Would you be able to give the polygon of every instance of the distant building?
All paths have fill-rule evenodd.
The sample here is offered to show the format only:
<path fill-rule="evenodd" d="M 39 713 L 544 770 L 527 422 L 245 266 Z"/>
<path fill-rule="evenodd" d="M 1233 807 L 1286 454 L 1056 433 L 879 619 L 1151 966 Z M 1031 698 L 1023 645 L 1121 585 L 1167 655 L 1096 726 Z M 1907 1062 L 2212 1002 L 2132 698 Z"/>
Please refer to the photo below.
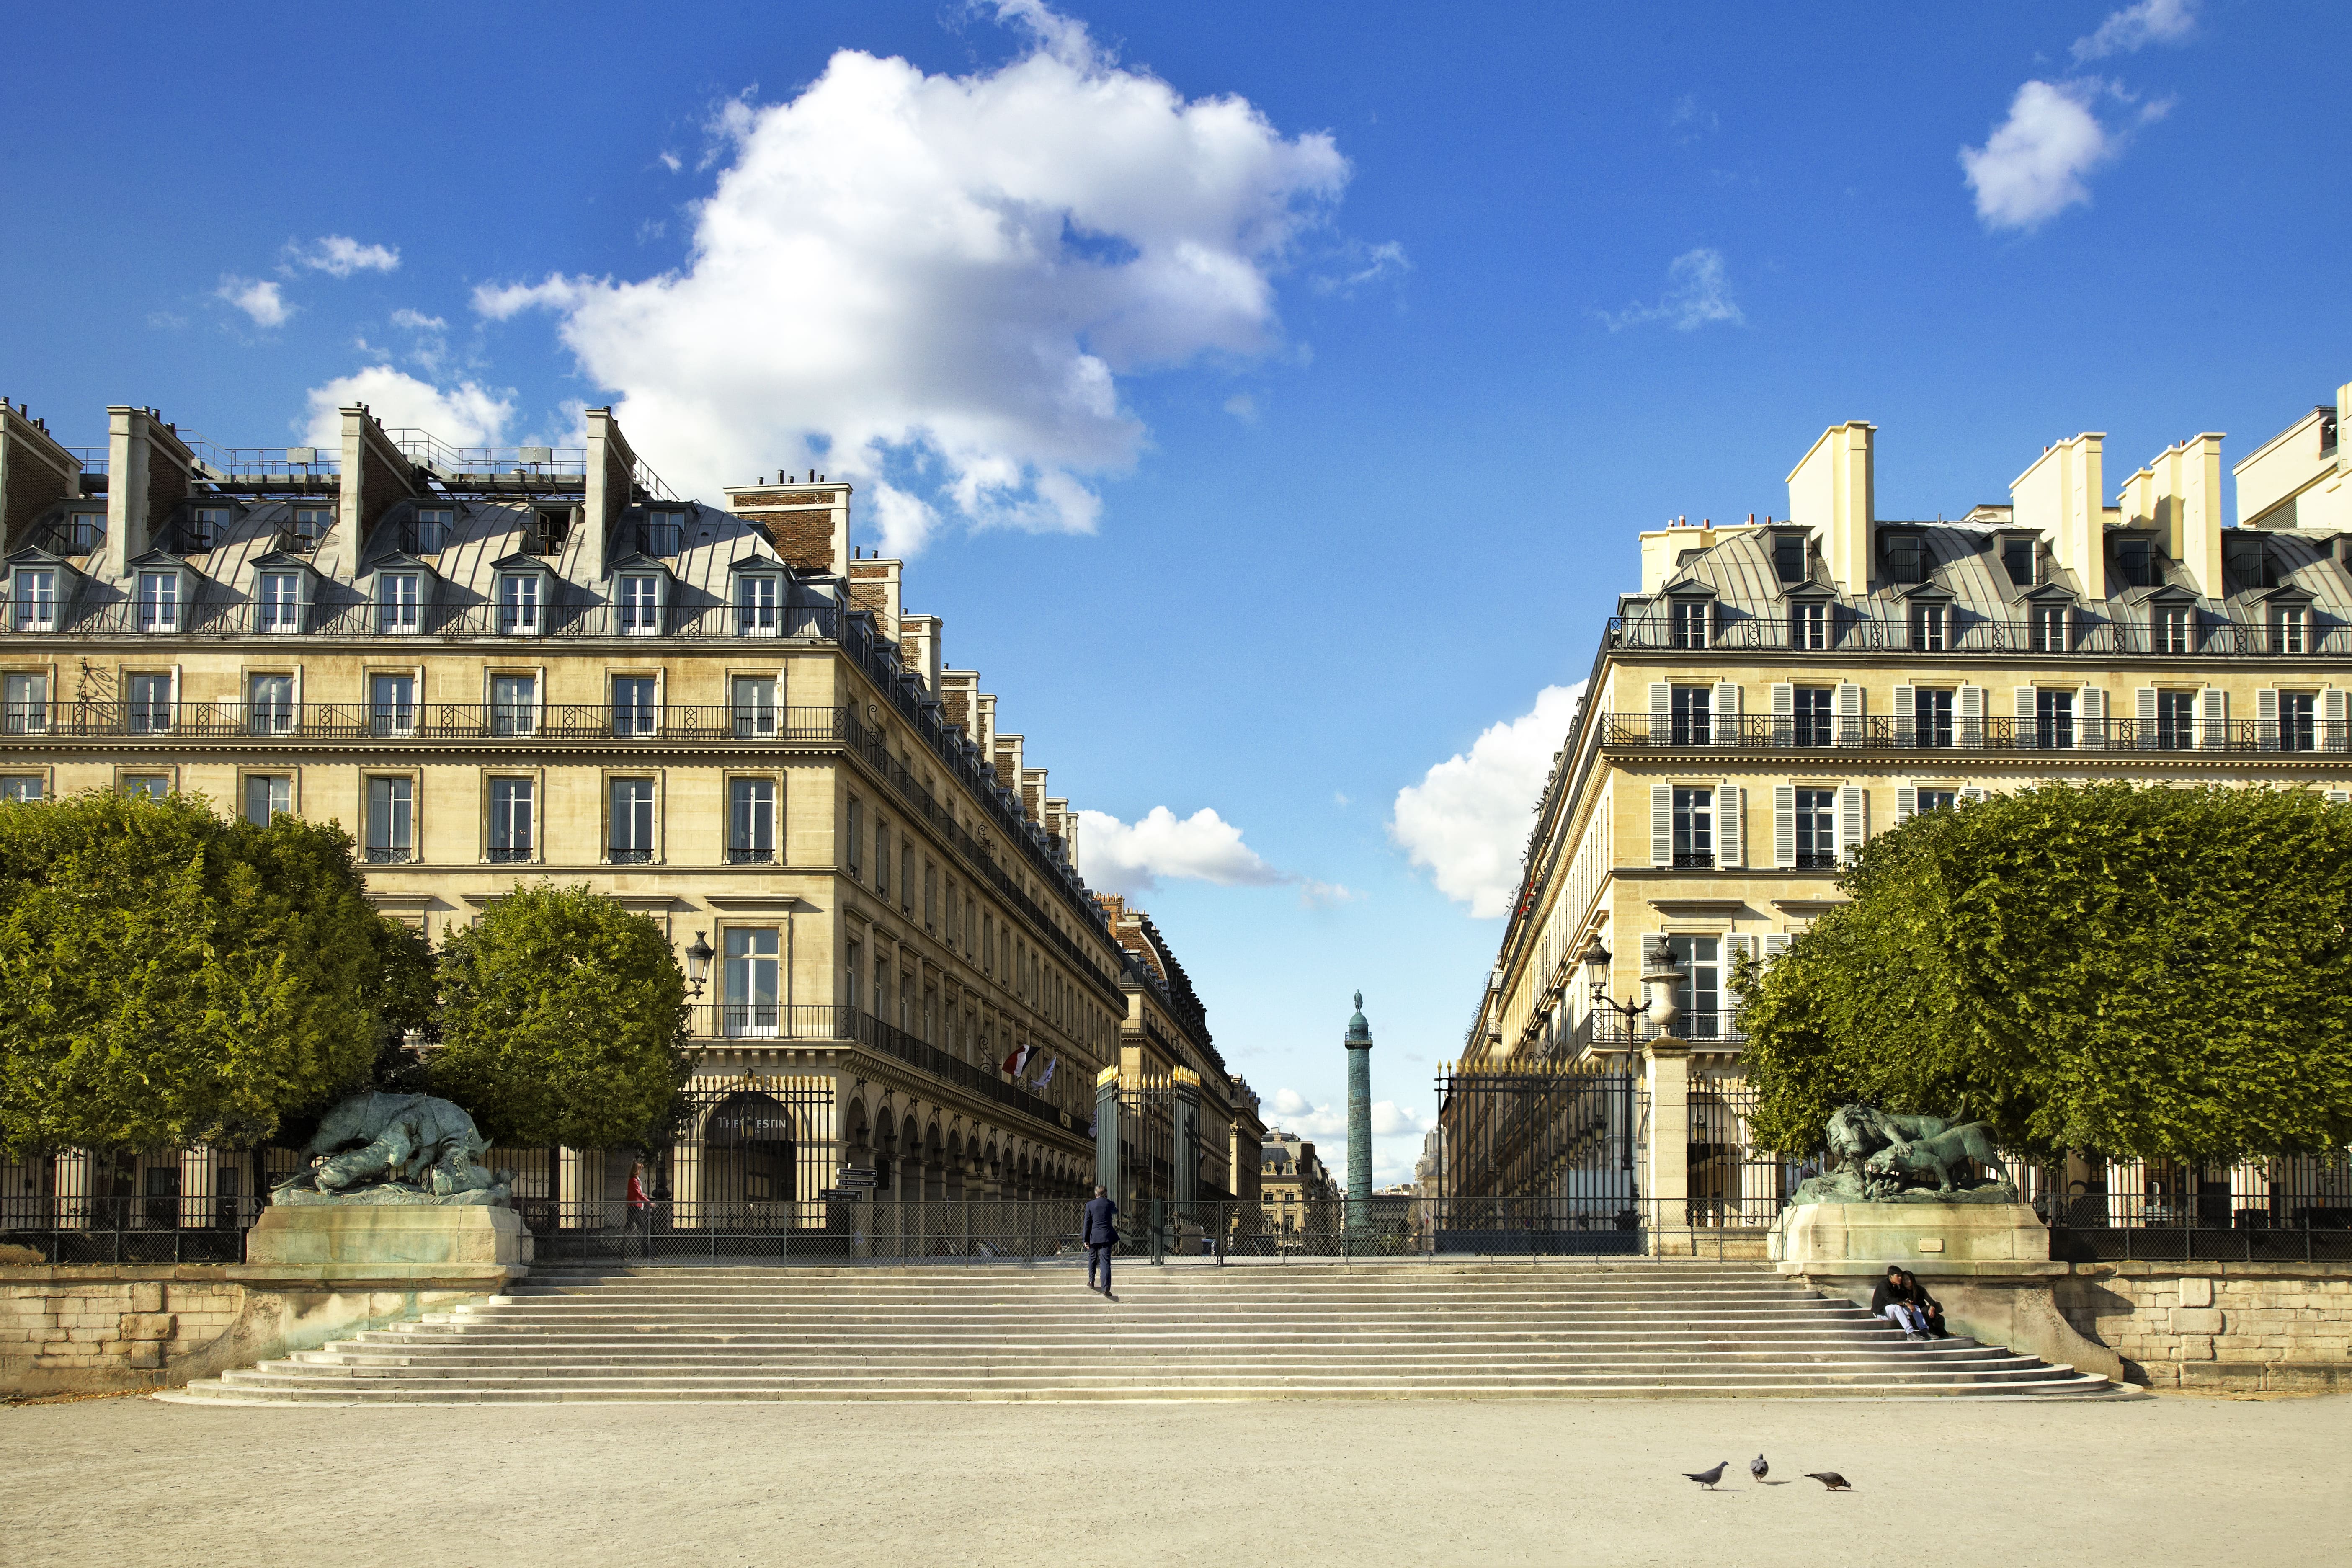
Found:
<path fill-rule="evenodd" d="M 1328 1229 L 1336 1219 L 1340 1185 L 1319 1158 L 1313 1142 L 1275 1128 L 1265 1133 L 1260 1164 L 1261 1204 L 1268 1234 L 1281 1236 Z"/>

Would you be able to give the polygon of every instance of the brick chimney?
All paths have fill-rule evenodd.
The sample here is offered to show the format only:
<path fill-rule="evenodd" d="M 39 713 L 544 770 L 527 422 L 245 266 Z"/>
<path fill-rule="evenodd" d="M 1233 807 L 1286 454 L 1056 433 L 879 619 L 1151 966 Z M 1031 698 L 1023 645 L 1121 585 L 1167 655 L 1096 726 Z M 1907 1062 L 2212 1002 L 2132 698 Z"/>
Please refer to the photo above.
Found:
<path fill-rule="evenodd" d="M 53 439 L 45 427 L 22 408 L 0 397 L 0 554 L 20 546 L 30 525 L 52 505 L 80 497 L 81 460 Z"/>
<path fill-rule="evenodd" d="M 850 500 L 853 487 L 845 482 L 811 481 L 784 484 L 780 478 L 778 484 L 726 488 L 729 511 L 761 526 L 780 556 L 797 571 L 851 577 Z"/>
<path fill-rule="evenodd" d="M 346 584 L 353 579 L 368 531 L 395 503 L 418 497 L 412 462 L 402 453 L 363 404 L 341 409 L 341 474 L 336 521 L 327 538 L 320 543 L 313 563 L 322 575 Z"/>
<path fill-rule="evenodd" d="M 584 409 L 586 437 L 583 537 L 575 558 L 580 573 L 591 582 L 602 581 L 615 552 L 613 542 L 620 521 L 635 500 L 636 458 L 610 407 Z"/>
<path fill-rule="evenodd" d="M 119 583 L 129 575 L 128 563 L 150 550 L 153 530 L 193 489 L 194 454 L 154 409 L 109 406 L 110 462 L 106 555 L 108 575 Z"/>

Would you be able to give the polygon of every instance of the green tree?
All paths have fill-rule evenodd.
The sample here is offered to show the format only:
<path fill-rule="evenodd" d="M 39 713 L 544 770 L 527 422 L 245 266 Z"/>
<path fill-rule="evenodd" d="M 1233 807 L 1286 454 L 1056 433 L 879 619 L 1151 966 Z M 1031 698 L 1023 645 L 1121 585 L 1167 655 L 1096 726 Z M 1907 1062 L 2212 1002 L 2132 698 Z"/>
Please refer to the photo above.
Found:
<path fill-rule="evenodd" d="M 492 905 L 477 926 L 452 931 L 440 956 L 442 1044 L 429 1062 L 435 1091 L 467 1107 L 488 1137 L 509 1144 L 604 1148 L 652 1145 L 666 1137 L 692 1064 L 688 1041 L 685 981 L 659 924 L 583 887 L 517 887 Z"/>
<path fill-rule="evenodd" d="M 1759 1142 L 1790 1152 L 1818 1148 L 1828 1113 L 1855 1099 L 1905 1111 L 1964 1111 L 2013 1147 L 2200 1160 L 2340 1147 L 2352 1138 L 2352 811 L 2305 790 L 2050 784 L 1917 817 L 1869 843 L 1843 880 L 1853 901 L 1823 916 L 1770 966 L 1739 971 Z"/>
<path fill-rule="evenodd" d="M 366 899 L 348 835 L 283 815 L 265 828 L 216 816 L 200 795 L 152 800 L 101 791 L 47 803 L 0 803 L 0 1143 L 15 1153 L 63 1147 L 166 1147 L 209 1142 L 244 1143 L 268 1138 L 283 1121 L 363 1081 L 395 1013 L 414 1018 L 416 960 Z M 387 963 L 411 991 L 387 997 Z"/>

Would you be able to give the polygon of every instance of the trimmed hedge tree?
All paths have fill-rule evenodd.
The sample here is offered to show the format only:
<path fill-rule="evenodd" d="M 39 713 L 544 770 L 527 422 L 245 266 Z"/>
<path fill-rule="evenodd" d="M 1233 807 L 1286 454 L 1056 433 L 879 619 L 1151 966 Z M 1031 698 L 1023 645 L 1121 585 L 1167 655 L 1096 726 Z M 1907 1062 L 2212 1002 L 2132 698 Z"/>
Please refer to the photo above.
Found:
<path fill-rule="evenodd" d="M 2200 1160 L 2342 1147 L 2352 1139 L 2352 811 L 2307 790 L 2053 784 L 1920 816 L 1868 843 L 1842 881 L 1853 901 L 1825 914 L 1768 967 L 1739 970 L 1748 1066 L 1759 1097 L 1753 1131 L 1762 1145 L 1791 1152 L 1819 1148 L 1828 1113 L 1848 1100 L 1985 1120 L 2010 1147 Z"/>
<path fill-rule="evenodd" d="M 684 977 L 659 924 L 583 887 L 518 886 L 493 903 L 476 926 L 452 931 L 440 953 L 442 1043 L 428 1063 L 433 1091 L 469 1109 L 487 1137 L 513 1146 L 646 1147 L 666 1142 L 690 1066 Z"/>
<path fill-rule="evenodd" d="M 348 835 L 282 814 L 266 828 L 216 816 L 198 795 L 153 800 L 98 792 L 45 803 L 0 803 L 0 1144 L 15 1154 L 64 1148 L 182 1147 L 199 1142 L 249 1143 L 268 1139 L 281 1124 L 364 1082 L 383 1042 L 430 1015 L 430 963 L 420 939 L 381 916 L 366 900 Z"/>

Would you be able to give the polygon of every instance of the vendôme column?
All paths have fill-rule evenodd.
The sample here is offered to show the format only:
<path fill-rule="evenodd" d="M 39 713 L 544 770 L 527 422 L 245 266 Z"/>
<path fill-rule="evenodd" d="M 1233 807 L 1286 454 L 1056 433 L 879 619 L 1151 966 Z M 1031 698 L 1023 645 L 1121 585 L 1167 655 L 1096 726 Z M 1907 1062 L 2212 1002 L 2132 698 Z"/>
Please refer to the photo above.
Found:
<path fill-rule="evenodd" d="M 1349 1022 L 1345 1041 L 1348 1056 L 1349 1131 L 1347 1202 L 1349 1228 L 1356 1229 L 1369 1223 L 1371 1212 L 1371 1175 L 1370 1057 L 1373 1043 L 1362 1008 L 1362 994 L 1355 993 L 1356 1010 Z"/>

